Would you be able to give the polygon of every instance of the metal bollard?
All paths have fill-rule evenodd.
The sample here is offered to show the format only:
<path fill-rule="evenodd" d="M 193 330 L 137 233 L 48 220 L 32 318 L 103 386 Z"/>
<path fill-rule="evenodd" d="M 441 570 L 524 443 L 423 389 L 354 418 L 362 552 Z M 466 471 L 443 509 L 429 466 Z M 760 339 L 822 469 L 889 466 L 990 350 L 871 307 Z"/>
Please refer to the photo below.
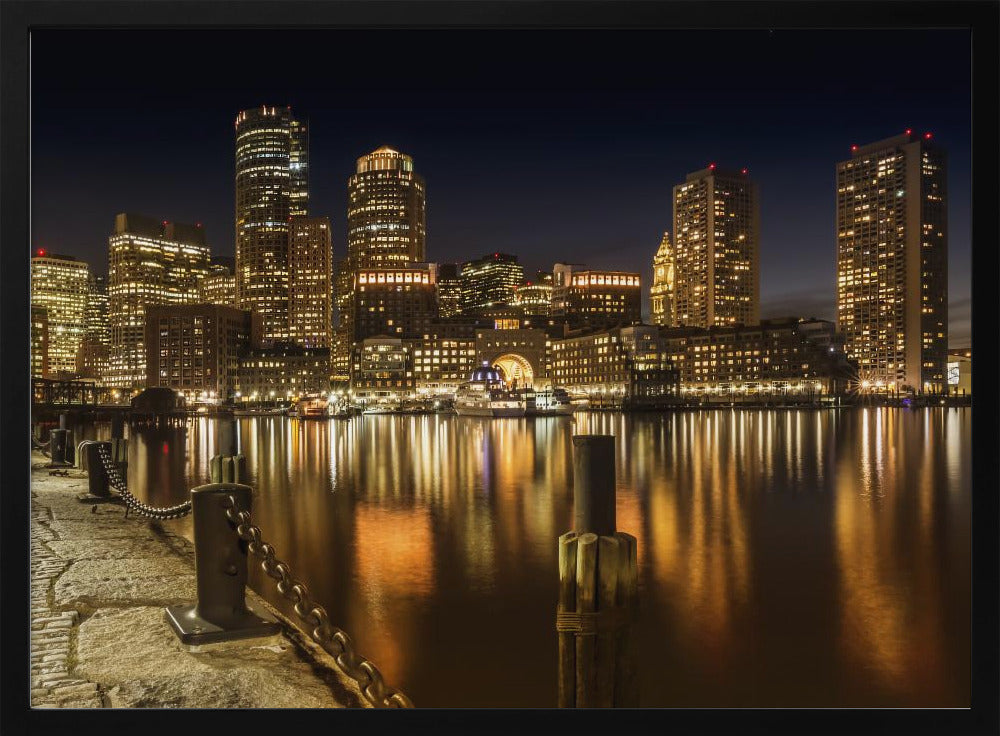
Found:
<path fill-rule="evenodd" d="M 68 430 L 64 429 L 54 429 L 50 431 L 50 465 L 59 465 L 66 464 L 66 453 L 68 438 Z"/>
<path fill-rule="evenodd" d="M 120 439 L 124 437 L 124 415 L 119 412 L 114 412 L 111 416 L 111 439 Z"/>
<path fill-rule="evenodd" d="M 280 631 L 280 626 L 269 613 L 249 606 L 246 601 L 245 591 L 247 579 L 247 543 L 237 536 L 234 526 L 226 516 L 225 499 L 233 495 L 238 508 L 250 510 L 251 486 L 233 483 L 213 483 L 194 488 L 191 493 L 193 514 L 197 587 L 197 603 L 168 606 L 165 610 L 167 620 L 183 644 L 196 645 L 253 637 L 272 636 Z"/>
<path fill-rule="evenodd" d="M 84 454 L 81 459 L 82 464 L 85 460 L 88 477 L 88 490 L 91 495 L 104 498 L 110 497 L 109 477 L 99 454 L 102 447 L 107 448 L 109 452 L 112 443 L 101 441 L 82 442 Z"/>

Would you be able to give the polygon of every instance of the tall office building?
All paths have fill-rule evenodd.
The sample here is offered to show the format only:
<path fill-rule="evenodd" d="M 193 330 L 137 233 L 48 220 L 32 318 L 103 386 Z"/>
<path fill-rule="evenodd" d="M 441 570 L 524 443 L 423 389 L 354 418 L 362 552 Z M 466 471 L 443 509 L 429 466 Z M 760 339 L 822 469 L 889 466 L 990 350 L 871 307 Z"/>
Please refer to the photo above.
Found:
<path fill-rule="evenodd" d="M 32 378 L 49 378 L 48 347 L 48 326 L 47 307 L 35 304 L 31 304 L 30 311 L 31 329 L 30 334 L 31 354 L 30 358 Z"/>
<path fill-rule="evenodd" d="M 226 263 L 234 259 L 212 256 L 208 273 L 199 281 L 199 295 L 198 299 L 200 303 L 234 307 L 237 306 L 236 277 L 231 265 Z"/>
<path fill-rule="evenodd" d="M 86 316 L 89 288 L 89 265 L 70 256 L 51 254 L 39 248 L 31 260 L 31 306 L 45 307 L 47 315 L 47 334 L 48 370 L 50 374 L 77 374 L 77 357 L 86 329 Z"/>
<path fill-rule="evenodd" d="M 331 344 L 333 274 L 331 229 L 329 217 L 294 217 L 291 221 L 291 228 L 289 244 L 289 330 L 291 342 L 309 348 L 329 348 Z"/>
<path fill-rule="evenodd" d="M 439 317 L 446 318 L 456 317 L 462 314 L 462 290 L 458 264 L 452 263 L 437 264 L 437 296 Z"/>
<path fill-rule="evenodd" d="M 78 353 L 77 368 L 81 376 L 104 381 L 109 371 L 110 345 L 109 301 L 106 276 L 91 273 L 88 280 L 88 290 L 84 336 Z"/>
<path fill-rule="evenodd" d="M 640 273 L 590 269 L 580 264 L 570 264 L 556 263 L 553 270 L 553 281 L 551 315 L 560 323 L 567 324 L 570 328 L 626 326 L 641 322 L 641 277 Z"/>
<path fill-rule="evenodd" d="M 523 314 L 527 317 L 548 317 L 551 311 L 553 286 L 553 274 L 550 272 L 538 271 L 535 280 L 527 280 L 516 288 L 513 304 L 523 310 Z"/>
<path fill-rule="evenodd" d="M 467 313 L 499 306 L 511 305 L 514 301 L 516 289 L 524 280 L 523 266 L 518 263 L 517 256 L 498 252 L 464 263 L 459 276 L 462 284 L 462 312 Z"/>
<path fill-rule="evenodd" d="M 203 227 L 196 225 L 160 221 L 141 215 L 123 213 L 116 216 L 114 233 L 109 237 L 109 320 L 111 335 L 110 366 L 107 384 L 116 388 L 131 390 L 143 387 L 146 379 L 145 354 L 145 311 L 147 306 L 163 304 L 183 304 L 199 302 L 199 284 L 210 269 L 210 256 Z"/>
<path fill-rule="evenodd" d="M 354 307 L 353 300 L 358 269 L 391 269 L 426 260 L 425 183 L 414 170 L 412 158 L 387 146 L 383 146 L 357 160 L 356 173 L 348 179 L 348 231 L 347 256 L 337 263 L 336 294 L 337 328 L 331 363 L 334 381 L 349 380 L 351 361 Z"/>
<path fill-rule="evenodd" d="M 235 224 L 237 300 L 240 308 L 261 315 L 264 341 L 285 341 L 289 339 L 289 217 L 306 216 L 308 208 L 308 137 L 306 124 L 294 118 L 290 107 L 263 107 L 240 111 L 235 120 Z"/>
<path fill-rule="evenodd" d="M 746 168 L 739 172 L 722 172 L 712 164 L 705 169 L 689 174 L 685 182 L 673 187 L 674 246 L 673 250 L 675 313 L 673 324 L 702 327 L 737 324 L 751 325 L 759 322 L 759 205 L 756 185 L 749 179 Z"/>
<path fill-rule="evenodd" d="M 663 326 L 669 326 L 675 323 L 674 304 L 674 274 L 673 251 L 670 240 L 669 233 L 665 232 L 658 249 L 653 259 L 653 280 L 650 290 L 651 322 L 656 325 Z"/>
<path fill-rule="evenodd" d="M 858 362 L 860 378 L 871 385 L 936 393 L 946 391 L 948 331 L 947 303 L 947 201 L 945 152 L 933 142 L 929 132 L 921 137 L 908 130 L 903 134 L 863 146 L 852 146 L 851 159 L 837 163 L 837 324 L 844 335 L 848 357 Z"/>

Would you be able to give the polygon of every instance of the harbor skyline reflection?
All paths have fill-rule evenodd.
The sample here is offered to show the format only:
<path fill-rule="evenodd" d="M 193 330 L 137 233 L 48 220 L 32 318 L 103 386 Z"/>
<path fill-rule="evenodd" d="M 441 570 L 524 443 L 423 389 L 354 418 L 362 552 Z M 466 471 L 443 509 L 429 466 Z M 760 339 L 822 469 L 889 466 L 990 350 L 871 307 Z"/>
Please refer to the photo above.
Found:
<path fill-rule="evenodd" d="M 971 409 L 865 409 L 840 411 L 698 411 L 661 414 L 578 413 L 572 418 L 486 420 L 442 415 L 358 417 L 342 421 L 303 421 L 280 417 L 243 417 L 238 424 L 254 491 L 252 516 L 267 540 L 385 677 L 425 707 L 554 707 L 557 675 L 555 626 L 557 537 L 573 526 L 573 434 L 615 434 L 618 528 L 638 538 L 640 705 L 718 707 L 969 706 L 970 645 Z M 216 451 L 216 419 L 198 418 L 179 428 L 131 428 L 129 484 L 143 500 L 162 505 L 178 503 L 193 486 L 208 482 L 208 460 Z M 269 580 L 253 565 L 251 586 L 289 614 Z M 167 523 L 190 537 L 191 518 Z"/>

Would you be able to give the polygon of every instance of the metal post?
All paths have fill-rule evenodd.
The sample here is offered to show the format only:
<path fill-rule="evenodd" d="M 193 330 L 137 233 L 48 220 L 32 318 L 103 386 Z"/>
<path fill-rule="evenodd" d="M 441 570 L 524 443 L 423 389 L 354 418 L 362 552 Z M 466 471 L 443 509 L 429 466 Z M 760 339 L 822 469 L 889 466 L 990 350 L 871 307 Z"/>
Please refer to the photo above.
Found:
<path fill-rule="evenodd" d="M 227 518 L 225 503 L 229 495 L 234 498 L 238 509 L 251 509 L 251 486 L 233 483 L 212 483 L 192 489 L 192 510 L 194 518 L 194 532 L 197 587 L 197 603 L 169 606 L 165 610 L 168 622 L 184 644 L 197 645 L 244 638 L 269 636 L 280 632 L 280 625 L 267 612 L 248 606 L 245 595 L 247 576 L 247 544 L 237 536 L 233 523 Z"/>
<path fill-rule="evenodd" d="M 88 475 L 88 489 L 90 494 L 97 497 L 105 498 L 110 496 L 109 481 L 108 475 L 100 456 L 101 447 L 111 452 L 111 442 L 101 441 L 83 443 L 83 450 L 85 454 L 86 468 Z M 80 458 L 82 463 L 84 458 Z"/>
<path fill-rule="evenodd" d="M 574 502 L 575 512 L 574 529 L 579 535 L 588 532 L 608 536 L 613 535 L 616 530 L 614 435 L 576 435 L 572 437 L 574 448 Z"/>
<path fill-rule="evenodd" d="M 68 430 L 64 429 L 52 429 L 50 432 L 50 465 L 62 465 L 66 464 L 66 450 L 68 438 Z"/>
<path fill-rule="evenodd" d="M 124 415 L 120 412 L 113 412 L 111 416 L 111 439 L 120 439 L 124 438 Z"/>

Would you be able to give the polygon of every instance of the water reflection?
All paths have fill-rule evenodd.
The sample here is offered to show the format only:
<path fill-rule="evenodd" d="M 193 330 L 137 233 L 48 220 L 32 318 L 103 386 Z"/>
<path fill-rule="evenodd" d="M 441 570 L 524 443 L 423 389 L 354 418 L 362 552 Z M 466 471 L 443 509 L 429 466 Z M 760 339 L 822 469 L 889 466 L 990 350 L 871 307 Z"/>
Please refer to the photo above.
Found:
<path fill-rule="evenodd" d="M 605 433 L 617 435 L 618 527 L 638 537 L 640 574 L 640 698 L 642 706 L 967 706 L 969 701 L 970 480 L 971 409 L 890 410 L 885 408 L 849 411 L 722 411 L 649 414 L 586 413 L 567 418 L 488 420 L 461 417 L 376 415 L 324 422 L 262 417 L 240 419 L 239 435 L 255 489 L 253 516 L 283 558 L 390 681 L 425 706 L 553 706 L 557 671 L 554 629 L 557 537 L 572 524 L 572 434 Z M 208 481 L 208 461 L 217 446 L 215 422 L 201 417 L 182 427 L 137 430 L 130 445 L 129 483 L 153 503 L 170 504 L 185 499 L 189 487 Z M 250 583 L 277 602 L 269 580 L 254 568 Z M 190 535 L 190 518 L 170 523 Z"/>

